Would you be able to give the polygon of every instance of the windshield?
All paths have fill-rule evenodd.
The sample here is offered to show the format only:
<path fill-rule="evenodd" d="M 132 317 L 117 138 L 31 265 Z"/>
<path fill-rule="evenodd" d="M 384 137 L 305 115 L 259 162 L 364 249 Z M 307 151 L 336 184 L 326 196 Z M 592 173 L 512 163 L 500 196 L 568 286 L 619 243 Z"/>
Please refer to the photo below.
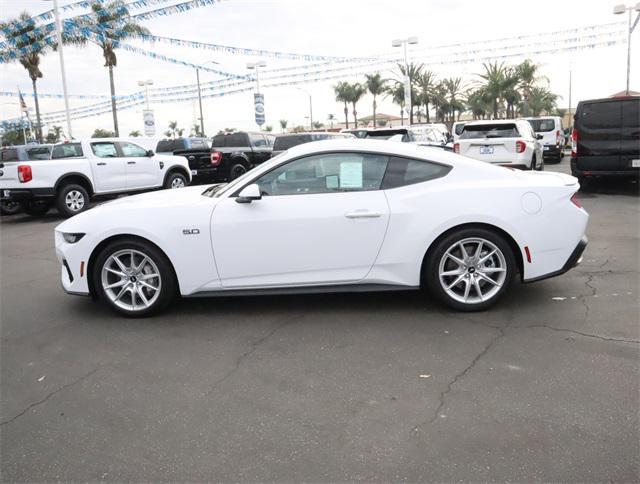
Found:
<path fill-rule="evenodd" d="M 550 132 L 554 130 L 555 124 L 553 119 L 529 119 L 528 121 L 532 127 L 535 132 Z"/>
<path fill-rule="evenodd" d="M 509 123 L 499 123 L 494 124 L 465 125 L 459 139 L 472 139 L 495 138 L 513 138 L 519 136 L 516 125 Z"/>
<path fill-rule="evenodd" d="M 210 192 L 208 190 L 203 193 L 203 195 L 207 195 L 214 198 L 218 198 L 230 192 L 231 192 L 244 183 L 255 176 L 255 170 L 250 170 L 243 175 L 237 178 L 231 182 L 224 185 L 220 186 L 220 189 Z M 265 163 L 271 165 L 271 162 L 279 159 L 287 155 L 288 151 L 284 151 L 273 157 Z"/>

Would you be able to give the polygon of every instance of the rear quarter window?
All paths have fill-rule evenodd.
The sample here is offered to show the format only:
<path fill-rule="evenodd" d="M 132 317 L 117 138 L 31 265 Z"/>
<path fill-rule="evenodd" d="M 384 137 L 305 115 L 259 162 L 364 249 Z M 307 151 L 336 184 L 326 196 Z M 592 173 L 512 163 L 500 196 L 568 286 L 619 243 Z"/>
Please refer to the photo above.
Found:
<path fill-rule="evenodd" d="M 0 153 L 0 161 L 6 162 L 11 161 L 19 161 L 18 151 L 15 149 L 3 149 Z"/>
<path fill-rule="evenodd" d="M 391 157 L 383 180 L 382 189 L 390 189 L 424 182 L 442 177 L 449 173 L 452 167 L 431 162 L 424 160 L 413 159 L 400 157 Z"/>
<path fill-rule="evenodd" d="M 27 155 L 29 160 L 47 160 L 51 158 L 51 147 L 38 147 L 36 148 L 31 148 L 27 150 Z"/>
<path fill-rule="evenodd" d="M 248 136 L 246 133 L 234 133 L 232 134 L 226 136 L 224 147 L 250 147 Z"/>

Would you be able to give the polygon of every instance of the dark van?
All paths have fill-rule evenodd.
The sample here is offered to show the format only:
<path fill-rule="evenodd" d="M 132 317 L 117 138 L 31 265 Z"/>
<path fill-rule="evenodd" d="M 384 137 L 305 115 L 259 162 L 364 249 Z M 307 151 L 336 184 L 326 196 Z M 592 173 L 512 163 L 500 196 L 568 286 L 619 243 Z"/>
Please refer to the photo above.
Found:
<path fill-rule="evenodd" d="M 579 101 L 574 118 L 574 128 L 572 132 L 572 143 L 571 164 L 572 174 L 582 181 L 588 178 L 603 176 L 615 176 L 638 177 L 640 173 L 640 95 L 627 97 Z"/>

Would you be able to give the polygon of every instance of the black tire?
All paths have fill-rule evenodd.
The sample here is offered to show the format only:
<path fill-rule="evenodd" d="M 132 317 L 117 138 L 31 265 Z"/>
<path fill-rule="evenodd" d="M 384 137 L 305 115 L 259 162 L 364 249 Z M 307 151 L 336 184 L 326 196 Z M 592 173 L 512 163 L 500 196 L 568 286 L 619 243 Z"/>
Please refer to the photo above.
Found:
<path fill-rule="evenodd" d="M 537 164 L 536 162 L 536 158 L 535 155 L 532 159 L 530 166 L 529 170 L 534 171 L 538 168 L 536 168 Z"/>
<path fill-rule="evenodd" d="M 155 246 L 147 242 L 137 239 L 119 239 L 106 246 L 98 255 L 93 266 L 91 275 L 96 296 L 107 304 L 111 309 L 124 316 L 134 318 L 147 317 L 157 313 L 168 306 L 176 296 L 178 286 L 173 268 L 167 257 Z M 112 299 L 117 295 L 103 284 L 103 269 L 111 256 L 121 252 L 133 251 L 137 253 L 134 264 L 140 263 L 142 259 L 141 253 L 153 262 L 155 268 L 151 267 L 150 271 L 158 270 L 159 278 L 142 279 L 143 277 L 156 272 L 146 273 L 150 266 L 143 267 L 140 273 L 130 273 L 124 278 L 105 270 L 107 285 L 123 281 L 124 284 L 114 289 L 120 291 L 126 286 L 120 305 Z M 143 281 L 158 287 L 158 295 L 154 298 L 149 290 L 141 285 Z M 133 291 L 142 291 L 150 300 L 150 305 L 146 308 L 138 292 L 133 296 Z M 134 310 L 137 301 L 143 307 Z M 111 291 L 108 295 L 107 290 Z M 132 297 L 134 302 L 131 304 Z"/>
<path fill-rule="evenodd" d="M 422 279 L 432 295 L 445 305 L 455 310 L 469 312 L 485 310 L 494 305 L 508 290 L 517 270 L 517 266 L 514 254 L 510 245 L 502 236 L 495 232 L 484 228 L 475 228 L 471 227 L 461 229 L 451 233 L 438 240 L 430 251 L 423 267 Z M 450 271 L 447 265 L 454 262 L 444 255 L 457 244 L 463 241 L 467 241 L 465 245 L 473 247 L 474 242 L 469 242 L 470 239 L 481 239 L 487 251 L 482 250 L 479 259 L 487 256 L 495 247 L 498 251 L 486 261 L 480 263 L 476 261 L 464 266 L 458 266 L 462 270 L 460 274 L 441 276 L 440 272 L 441 264 L 444 270 Z M 488 299 L 465 302 L 458 299 L 465 299 L 466 294 L 471 297 L 471 290 L 475 293 L 474 299 L 479 299 L 475 284 L 482 289 L 487 289 Z M 500 284 L 490 284 L 480 278 L 482 273 L 486 270 L 495 271 L 504 267 L 504 272 L 492 272 L 490 277 Z M 457 284 L 447 288 L 443 287 L 456 281 L 459 276 L 461 278 Z M 461 292 L 456 300 L 448 291 L 452 293 Z M 469 292 L 463 293 L 466 286 L 470 286 Z"/>
<path fill-rule="evenodd" d="M 35 201 L 27 201 L 21 203 L 21 207 L 24 212 L 30 216 L 35 217 L 42 217 L 48 212 L 51 207 L 51 201 L 47 200 L 39 200 Z"/>
<path fill-rule="evenodd" d="M 232 181 L 241 176 L 245 174 L 248 170 L 247 165 L 242 162 L 233 162 L 229 170 L 228 181 Z"/>
<path fill-rule="evenodd" d="M 0 202 L 0 215 L 7 216 L 14 215 L 21 212 L 22 208 L 19 202 L 11 201 L 8 200 Z"/>
<path fill-rule="evenodd" d="M 63 217 L 68 218 L 78 214 L 88 209 L 90 202 L 90 198 L 88 192 L 83 186 L 76 184 L 67 184 L 59 188 L 56 200 L 56 206 L 58 211 Z"/>
<path fill-rule="evenodd" d="M 541 161 L 539 162 L 541 163 L 536 163 L 537 169 L 539 171 L 544 171 L 545 162 L 543 157 Z"/>
<path fill-rule="evenodd" d="M 166 179 L 164 185 L 164 189 L 173 189 L 186 187 L 188 185 L 188 181 L 185 175 L 179 172 L 174 172 L 169 174 Z"/>

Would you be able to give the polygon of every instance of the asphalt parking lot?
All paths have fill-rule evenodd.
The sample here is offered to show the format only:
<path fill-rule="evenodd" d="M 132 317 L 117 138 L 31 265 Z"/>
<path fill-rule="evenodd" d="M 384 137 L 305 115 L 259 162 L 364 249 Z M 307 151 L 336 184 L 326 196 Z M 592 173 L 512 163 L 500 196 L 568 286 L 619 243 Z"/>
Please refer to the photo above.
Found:
<path fill-rule="evenodd" d="M 517 284 L 496 309 L 468 315 L 445 310 L 419 293 L 292 296 L 183 300 L 161 317 L 142 320 L 122 319 L 87 298 L 69 297 L 62 292 L 53 246 L 53 228 L 60 220 L 54 212 L 40 221 L 20 215 L 0 219 L 1 284 L 1 464 L 3 481 L 420 481 L 636 481 L 640 479 L 639 373 L 640 213 L 638 184 L 610 182 L 580 197 L 591 216 L 588 232 L 590 242 L 581 266 L 560 277 L 528 285 Z M 568 172 L 568 160 L 546 169 Z"/>

